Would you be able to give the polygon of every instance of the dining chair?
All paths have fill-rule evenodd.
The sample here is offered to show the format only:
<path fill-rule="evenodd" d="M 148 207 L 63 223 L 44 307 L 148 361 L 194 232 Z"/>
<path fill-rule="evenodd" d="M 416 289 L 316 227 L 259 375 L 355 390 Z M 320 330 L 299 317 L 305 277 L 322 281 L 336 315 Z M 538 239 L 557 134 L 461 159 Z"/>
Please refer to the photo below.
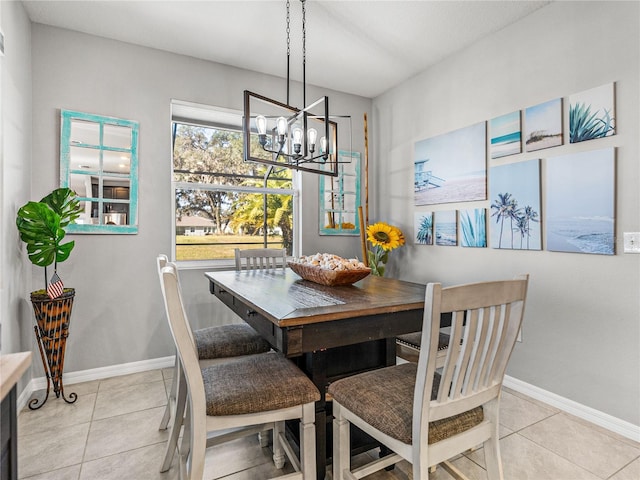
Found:
<path fill-rule="evenodd" d="M 396 336 L 396 357 L 409 362 L 417 362 L 421 345 L 422 333 L 420 331 Z M 436 368 L 440 368 L 444 363 L 446 356 L 449 343 L 449 338 L 448 329 L 451 325 L 451 312 L 443 312 L 440 323 L 440 328 L 438 344 L 438 350 L 436 364 Z"/>
<path fill-rule="evenodd" d="M 267 341 L 246 323 L 208 327 L 194 330 L 189 329 L 196 345 L 198 357 L 202 366 L 230 360 L 241 356 L 258 354 L 270 351 L 270 346 Z M 183 421 L 185 404 L 177 402 L 177 392 L 180 381 L 180 371 L 178 367 L 178 357 L 176 354 L 172 383 L 167 404 L 159 429 L 164 430 L 168 428 L 170 419 L 172 419 L 170 431 L 160 472 L 165 472 L 170 468 L 176 448 Z M 159 276 L 162 269 L 169 263 L 167 255 L 161 254 L 157 256 L 157 267 Z M 261 435 L 261 446 L 268 446 L 268 435 Z"/>
<path fill-rule="evenodd" d="M 178 388 L 178 396 L 186 399 L 185 427 L 179 450 L 179 470 L 181 479 L 198 480 L 203 479 L 206 448 L 267 429 L 273 429 L 273 459 L 277 468 L 283 468 L 286 455 L 295 470 L 295 474 L 286 475 L 287 479 L 304 480 L 315 480 L 315 402 L 320 399 L 320 393 L 311 380 L 289 360 L 279 353 L 272 352 L 242 357 L 234 361 L 201 367 L 196 352 L 196 347 L 184 308 L 176 268 L 169 262 L 161 271 L 163 299 L 171 331 L 179 357 L 178 366 L 187 389 Z M 299 456 L 297 456 L 285 436 L 284 425 L 285 420 L 300 420 L 300 437 Z"/>
<path fill-rule="evenodd" d="M 396 356 L 407 362 L 417 362 L 418 360 L 421 347 L 421 342 L 422 332 L 414 332 L 407 334 L 396 336 Z M 439 331 L 438 350 L 436 358 L 436 368 L 439 368 L 443 366 L 447 353 L 449 342 L 449 335 Z"/>
<path fill-rule="evenodd" d="M 467 478 L 448 460 L 454 456 L 483 443 L 488 480 L 503 480 L 499 443 L 499 405 L 505 370 L 514 346 L 523 317 L 528 281 L 528 274 L 512 280 L 484 282 L 443 288 L 439 283 L 427 284 L 421 344 L 418 363 L 405 363 L 341 379 L 330 385 L 329 392 L 333 398 L 333 480 L 358 479 L 405 459 L 412 464 L 413 479 L 428 479 L 431 473 L 429 467 L 441 464 L 448 473 L 459 479 Z M 394 452 L 352 471 L 350 464 L 350 424 L 355 425 Z M 452 323 L 447 354 L 441 371 L 436 371 L 441 312 L 452 312 Z"/>
<path fill-rule="evenodd" d="M 235 248 L 235 260 L 236 270 L 276 269 L 279 267 L 286 269 L 286 249 L 270 249 L 266 248 L 254 249 L 249 249 L 243 250 Z"/>

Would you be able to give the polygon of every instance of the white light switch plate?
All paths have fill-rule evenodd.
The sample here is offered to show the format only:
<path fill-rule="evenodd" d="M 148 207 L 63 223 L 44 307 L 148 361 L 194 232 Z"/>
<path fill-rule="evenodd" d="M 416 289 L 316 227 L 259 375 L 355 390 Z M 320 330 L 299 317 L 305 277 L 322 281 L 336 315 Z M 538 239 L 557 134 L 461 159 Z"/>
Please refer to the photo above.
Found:
<path fill-rule="evenodd" d="M 640 232 L 623 232 L 624 244 L 624 253 L 640 253 Z"/>

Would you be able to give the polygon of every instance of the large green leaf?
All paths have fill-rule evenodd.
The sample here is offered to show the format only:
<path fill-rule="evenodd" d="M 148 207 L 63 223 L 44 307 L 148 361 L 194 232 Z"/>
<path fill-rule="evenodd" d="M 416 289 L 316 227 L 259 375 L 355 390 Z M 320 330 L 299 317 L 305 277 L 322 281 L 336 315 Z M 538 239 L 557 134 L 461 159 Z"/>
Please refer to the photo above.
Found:
<path fill-rule="evenodd" d="M 19 231 L 21 240 L 26 243 L 28 256 L 31 262 L 36 265 L 42 267 L 65 261 L 69 256 L 74 246 L 74 241 L 62 243 L 65 236 L 64 226 L 77 218 L 81 207 L 75 198 L 76 194 L 68 188 L 61 188 L 54 191 L 39 202 L 29 202 L 19 209 L 16 220 L 16 224 Z"/>
<path fill-rule="evenodd" d="M 35 202 L 29 202 L 19 209 L 16 223 L 22 240 L 27 244 L 27 250 L 30 260 L 36 265 L 45 267 L 53 263 L 56 259 L 56 254 L 59 242 L 64 235 L 64 231 L 60 227 L 60 216 L 53 211 L 49 206 L 43 203 Z"/>
<path fill-rule="evenodd" d="M 72 190 L 68 188 L 58 188 L 39 201 L 46 204 L 56 213 L 60 216 L 60 227 L 64 228 L 70 223 L 77 219 L 82 211 L 82 207 L 76 197 L 76 193 Z"/>

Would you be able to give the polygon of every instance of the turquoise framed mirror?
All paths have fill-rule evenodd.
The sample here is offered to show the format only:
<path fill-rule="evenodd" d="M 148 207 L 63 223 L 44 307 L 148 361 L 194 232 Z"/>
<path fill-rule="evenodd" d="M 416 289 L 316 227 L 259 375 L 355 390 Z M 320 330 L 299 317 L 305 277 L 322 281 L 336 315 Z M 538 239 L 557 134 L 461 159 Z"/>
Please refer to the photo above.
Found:
<path fill-rule="evenodd" d="M 66 228 L 68 233 L 136 234 L 138 229 L 138 137 L 139 125 L 135 121 L 65 110 L 61 110 L 60 177 L 60 186 L 73 189 L 78 195 L 78 199 L 84 207 L 84 211 L 77 220 Z"/>
<path fill-rule="evenodd" d="M 360 157 L 360 152 L 338 151 L 338 177 L 329 177 L 322 174 L 319 178 L 319 235 L 360 235 L 360 225 L 358 219 L 358 208 L 361 204 Z"/>

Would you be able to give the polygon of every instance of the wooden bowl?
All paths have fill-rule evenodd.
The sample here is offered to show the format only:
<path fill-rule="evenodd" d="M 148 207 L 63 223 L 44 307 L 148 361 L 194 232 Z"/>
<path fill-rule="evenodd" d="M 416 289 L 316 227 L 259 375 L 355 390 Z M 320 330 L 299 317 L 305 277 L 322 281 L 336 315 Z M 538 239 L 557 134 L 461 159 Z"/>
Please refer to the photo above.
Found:
<path fill-rule="evenodd" d="M 304 279 L 323 285 L 330 286 L 350 285 L 364 278 L 370 274 L 371 270 L 370 268 L 355 270 L 333 270 L 321 268 L 317 266 L 308 265 L 294 262 L 288 262 L 288 266 L 296 273 Z"/>

